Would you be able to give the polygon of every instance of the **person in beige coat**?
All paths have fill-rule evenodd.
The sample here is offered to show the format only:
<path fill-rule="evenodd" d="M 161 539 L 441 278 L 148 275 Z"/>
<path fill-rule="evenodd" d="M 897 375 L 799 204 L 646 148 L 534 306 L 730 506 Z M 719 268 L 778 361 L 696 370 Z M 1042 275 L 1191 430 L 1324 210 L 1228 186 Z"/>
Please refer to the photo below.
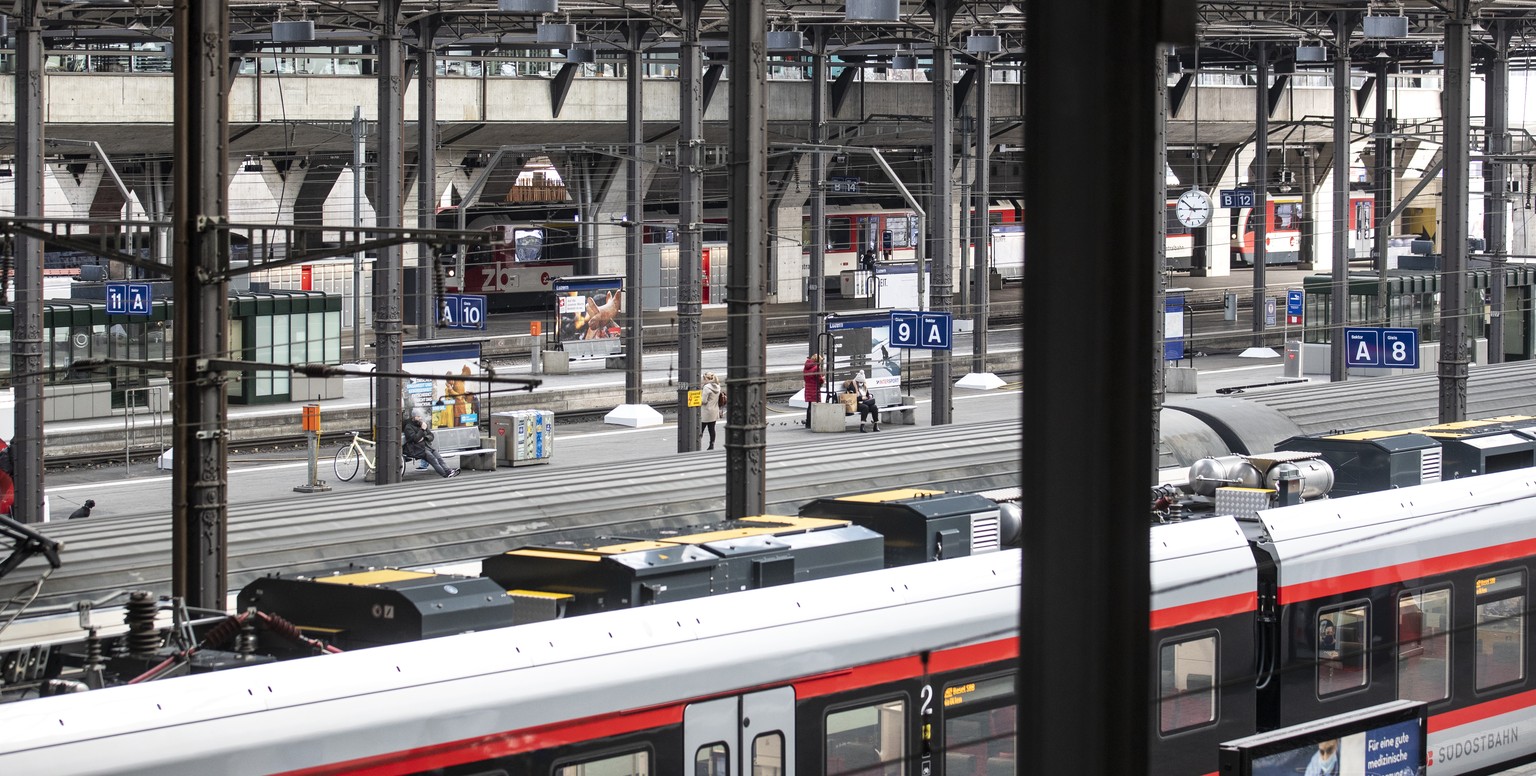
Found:
<path fill-rule="evenodd" d="M 707 433 L 709 440 L 708 449 L 713 449 L 716 441 L 716 424 L 721 418 L 726 401 L 725 392 L 714 372 L 705 372 L 703 376 L 703 383 L 701 393 L 700 418 L 702 426 L 701 433 L 701 439 Z"/>

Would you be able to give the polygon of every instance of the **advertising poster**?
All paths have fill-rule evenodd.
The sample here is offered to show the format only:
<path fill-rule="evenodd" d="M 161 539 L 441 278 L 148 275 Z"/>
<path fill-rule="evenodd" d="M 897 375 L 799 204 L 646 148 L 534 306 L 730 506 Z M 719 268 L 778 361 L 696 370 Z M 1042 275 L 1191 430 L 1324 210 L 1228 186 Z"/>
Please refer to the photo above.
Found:
<path fill-rule="evenodd" d="M 555 293 L 558 336 L 561 347 L 573 357 L 605 356 L 619 353 L 622 348 L 622 324 L 624 288 L 623 278 L 619 276 L 582 276 L 556 279 L 553 284 Z"/>
<path fill-rule="evenodd" d="M 834 352 L 830 354 L 827 386 L 834 392 L 839 391 L 844 380 L 863 378 L 872 396 L 880 407 L 901 405 L 901 351 L 890 346 L 890 315 L 888 310 L 870 313 L 838 314 L 827 316 L 827 330 L 832 336 Z"/>
<path fill-rule="evenodd" d="M 409 409 L 422 409 L 435 429 L 478 426 L 479 421 L 482 383 L 465 379 L 480 374 L 481 351 L 479 342 L 464 343 L 443 342 L 439 343 L 406 345 L 403 354 L 403 371 L 420 376 L 406 381 L 405 392 Z"/>
<path fill-rule="evenodd" d="M 1428 764 L 1426 731 L 1428 723 L 1427 705 L 1410 701 L 1395 701 L 1221 744 L 1221 772 L 1241 776 L 1422 776 Z"/>

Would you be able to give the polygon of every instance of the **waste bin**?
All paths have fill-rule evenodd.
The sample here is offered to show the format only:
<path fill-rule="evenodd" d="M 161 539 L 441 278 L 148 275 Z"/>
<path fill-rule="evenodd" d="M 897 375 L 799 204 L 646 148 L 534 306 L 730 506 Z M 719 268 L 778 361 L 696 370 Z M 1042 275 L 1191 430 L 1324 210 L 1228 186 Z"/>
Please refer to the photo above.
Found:
<path fill-rule="evenodd" d="M 1285 345 L 1283 376 L 1289 378 L 1298 378 L 1303 376 L 1302 367 L 1302 342 L 1298 340 L 1286 340 Z"/>
<path fill-rule="evenodd" d="M 492 434 L 495 440 L 497 463 L 502 466 L 518 466 L 551 462 L 553 449 L 553 412 L 546 410 L 519 410 L 505 413 L 494 413 L 491 417 Z"/>

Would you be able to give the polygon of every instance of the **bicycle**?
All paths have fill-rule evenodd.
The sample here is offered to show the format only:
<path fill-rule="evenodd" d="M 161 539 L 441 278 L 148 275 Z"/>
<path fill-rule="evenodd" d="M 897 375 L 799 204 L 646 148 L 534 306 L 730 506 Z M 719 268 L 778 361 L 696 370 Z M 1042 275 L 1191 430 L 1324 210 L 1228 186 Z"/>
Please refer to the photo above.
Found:
<path fill-rule="evenodd" d="M 335 454 L 333 466 L 337 478 L 344 482 L 349 481 L 356 476 L 362 465 L 366 465 L 367 471 L 372 472 L 376 469 L 375 458 L 376 453 L 371 455 L 370 451 L 376 451 L 376 442 L 361 437 L 359 432 L 352 431 L 350 442 L 341 446 Z M 406 457 L 402 456 L 399 465 L 400 475 L 403 479 L 406 466 Z"/>

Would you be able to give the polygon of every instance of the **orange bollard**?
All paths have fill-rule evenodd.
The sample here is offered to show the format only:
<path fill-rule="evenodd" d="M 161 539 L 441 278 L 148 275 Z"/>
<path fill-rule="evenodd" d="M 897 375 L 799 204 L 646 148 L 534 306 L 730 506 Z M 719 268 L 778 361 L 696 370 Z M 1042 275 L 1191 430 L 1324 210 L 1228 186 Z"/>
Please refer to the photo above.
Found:
<path fill-rule="evenodd" d="M 541 336 L 542 330 L 542 322 L 535 320 L 530 323 L 530 335 L 535 336 Z"/>

